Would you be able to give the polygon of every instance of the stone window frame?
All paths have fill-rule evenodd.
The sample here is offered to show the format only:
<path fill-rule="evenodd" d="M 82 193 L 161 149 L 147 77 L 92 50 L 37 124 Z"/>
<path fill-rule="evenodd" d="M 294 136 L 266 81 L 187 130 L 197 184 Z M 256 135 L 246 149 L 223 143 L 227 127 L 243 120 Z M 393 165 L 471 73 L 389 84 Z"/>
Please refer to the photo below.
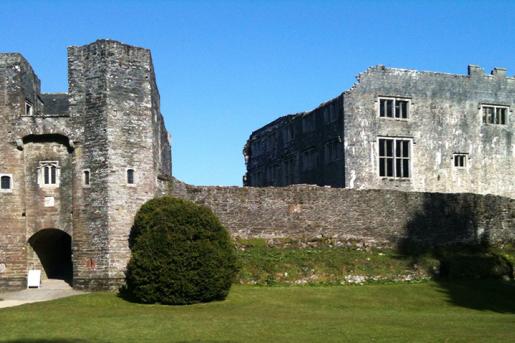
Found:
<path fill-rule="evenodd" d="M 393 180 L 410 181 L 413 176 L 413 137 L 393 136 L 378 136 L 376 141 L 377 163 L 377 174 L 380 179 Z M 393 159 L 393 176 L 381 175 L 381 159 Z M 380 140 L 393 140 L 393 147 L 392 156 L 382 155 L 380 153 Z M 408 159 L 408 176 L 397 176 L 397 159 L 402 161 Z M 408 157 L 397 156 L 397 141 L 408 141 Z M 385 165 L 385 174 L 387 174 L 387 165 Z M 402 163 L 401 169 L 404 170 L 403 165 Z"/>
<path fill-rule="evenodd" d="M 254 140 L 250 143 L 251 156 L 256 157 L 262 154 L 261 147 L 261 143 L 260 138 L 258 138 Z"/>
<path fill-rule="evenodd" d="M 467 169 L 469 164 L 468 162 L 469 158 L 469 154 L 467 153 L 454 153 L 452 159 L 452 166 L 454 169 L 458 169 L 462 170 Z"/>
<path fill-rule="evenodd" d="M 319 159 L 318 152 L 316 148 L 317 147 L 312 146 L 302 151 L 302 157 L 301 162 L 302 160 L 301 171 L 304 172 L 310 172 L 316 170 L 319 166 Z"/>
<path fill-rule="evenodd" d="M 10 181 L 10 185 L 9 183 L 10 188 L 1 188 L 1 185 L 0 188 L 0 192 L 3 193 L 12 193 L 14 188 L 14 183 L 12 174 L 4 173 L 0 173 L 0 180 L 1 182 L 1 178 L 5 177 L 9 177 Z"/>
<path fill-rule="evenodd" d="M 89 168 L 82 170 L 82 186 L 85 188 L 90 188 L 91 186 L 91 172 Z"/>
<path fill-rule="evenodd" d="M 295 137 L 295 129 L 292 123 L 290 123 L 286 125 L 282 128 L 283 138 L 283 140 L 284 144 L 288 144 L 294 141 Z"/>
<path fill-rule="evenodd" d="M 302 128 L 302 133 L 304 134 L 311 133 L 317 130 L 316 113 L 314 112 L 310 112 L 303 115 L 302 118 L 301 124 Z"/>
<path fill-rule="evenodd" d="M 342 138 L 338 137 L 337 138 L 333 138 L 329 140 L 324 143 L 324 163 L 327 164 L 342 160 L 343 158 L 343 149 L 341 146 L 341 139 Z"/>
<path fill-rule="evenodd" d="M 297 155 L 293 154 L 285 157 L 282 163 L 283 165 L 283 176 L 282 174 L 284 184 L 286 185 L 291 184 L 294 182 L 294 178 L 295 172 L 297 165 Z"/>
<path fill-rule="evenodd" d="M 324 122 L 327 124 L 331 124 L 337 121 L 339 116 L 338 109 L 337 107 L 332 104 L 331 105 L 327 105 L 324 109 L 323 115 L 324 119 Z"/>
<path fill-rule="evenodd" d="M 490 103 L 479 103 L 479 116 L 482 124 L 486 125 L 505 126 L 509 125 L 509 120 L 511 109 L 510 111 L 510 106 Z M 485 108 L 492 108 L 493 110 L 492 114 L 494 119 L 492 120 L 495 122 L 489 122 L 489 118 L 488 120 L 485 113 Z M 502 123 L 498 116 L 498 109 L 504 109 L 505 111 L 504 123 Z M 499 123 L 496 122 L 498 118 Z"/>
<path fill-rule="evenodd" d="M 134 167 L 127 167 L 125 170 L 125 181 L 127 186 L 130 187 L 136 187 L 137 182 L 138 180 L 136 170 Z M 132 171 L 132 183 L 129 183 L 129 171 Z"/>
<path fill-rule="evenodd" d="M 388 120 L 404 121 L 408 121 L 411 119 L 412 99 L 408 97 L 390 96 L 382 96 L 382 95 L 377 97 L 376 106 L 376 110 L 377 118 Z M 393 100 L 393 116 L 391 117 L 385 116 L 381 116 L 381 100 Z M 398 101 L 407 102 L 406 111 L 406 118 L 396 117 L 396 102 Z"/>
<path fill-rule="evenodd" d="M 27 116 L 33 116 L 34 114 L 34 106 L 32 102 L 30 100 L 26 99 L 25 98 L 24 107 L 24 115 Z"/>
<path fill-rule="evenodd" d="M 59 188 L 60 184 L 61 169 L 59 165 L 59 161 L 39 161 L 39 165 L 37 169 L 37 182 L 40 188 Z M 50 183 L 45 183 L 45 167 L 55 167 L 55 183 L 52 183 L 51 168 L 48 176 Z"/>

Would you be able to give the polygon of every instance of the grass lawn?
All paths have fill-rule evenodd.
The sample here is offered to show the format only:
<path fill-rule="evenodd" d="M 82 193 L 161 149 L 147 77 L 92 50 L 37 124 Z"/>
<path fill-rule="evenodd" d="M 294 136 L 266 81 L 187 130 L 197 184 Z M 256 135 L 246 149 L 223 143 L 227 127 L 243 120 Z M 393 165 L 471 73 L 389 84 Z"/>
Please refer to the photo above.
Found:
<path fill-rule="evenodd" d="M 241 264 L 241 268 L 238 279 L 242 284 L 273 285 L 307 284 L 314 285 L 335 285 L 353 283 L 347 276 L 359 276 L 365 283 L 404 280 L 407 276 L 411 279 L 418 279 L 429 278 L 426 264 L 414 266 L 410 258 L 401 255 L 393 249 L 360 249 L 353 247 L 337 247 L 321 244 L 315 247 L 300 248 L 296 246 L 270 246 L 263 240 L 255 239 L 238 242 L 238 257 Z"/>
<path fill-rule="evenodd" d="M 511 283 L 475 281 L 449 284 L 426 282 L 417 284 L 311 287 L 274 287 L 234 286 L 227 301 L 185 306 L 140 305 L 127 302 L 110 293 L 95 293 L 0 310 L 0 341 L 7 342 L 232 342 L 365 342 L 376 341 L 399 342 L 515 342 L 515 285 Z"/>

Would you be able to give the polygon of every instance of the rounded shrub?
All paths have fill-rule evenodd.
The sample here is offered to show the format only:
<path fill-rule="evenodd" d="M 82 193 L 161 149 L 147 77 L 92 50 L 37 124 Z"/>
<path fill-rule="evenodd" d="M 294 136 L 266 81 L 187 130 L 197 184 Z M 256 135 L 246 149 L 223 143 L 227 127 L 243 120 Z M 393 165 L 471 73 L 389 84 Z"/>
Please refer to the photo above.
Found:
<path fill-rule="evenodd" d="M 180 304 L 187 304 L 225 299 L 238 270 L 235 249 L 228 233 L 213 213 L 208 208 L 183 200 L 170 197 L 161 197 L 149 201 L 143 205 L 136 215 L 129 239 L 129 244 L 132 254 L 126 273 L 126 283 L 122 290 L 122 295 L 134 301 L 145 303 Z"/>

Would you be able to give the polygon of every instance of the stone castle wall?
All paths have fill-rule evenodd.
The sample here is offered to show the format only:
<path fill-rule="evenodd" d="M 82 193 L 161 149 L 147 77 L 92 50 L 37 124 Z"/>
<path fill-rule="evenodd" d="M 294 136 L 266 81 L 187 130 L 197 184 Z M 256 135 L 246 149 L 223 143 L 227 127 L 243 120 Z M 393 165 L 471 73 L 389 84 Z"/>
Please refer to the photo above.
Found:
<path fill-rule="evenodd" d="M 485 239 L 493 243 L 515 241 L 515 200 L 491 195 L 404 192 L 393 190 L 358 190 L 309 186 L 294 186 L 279 188 L 270 187 L 262 188 L 238 187 L 197 187 L 175 182 L 172 195 L 210 207 L 235 238 L 289 239 L 309 240 L 330 239 L 341 242 L 350 241 L 357 241 L 365 244 L 394 246 L 406 242 L 414 242 L 418 244 L 438 245 L 465 242 L 478 242 Z"/>

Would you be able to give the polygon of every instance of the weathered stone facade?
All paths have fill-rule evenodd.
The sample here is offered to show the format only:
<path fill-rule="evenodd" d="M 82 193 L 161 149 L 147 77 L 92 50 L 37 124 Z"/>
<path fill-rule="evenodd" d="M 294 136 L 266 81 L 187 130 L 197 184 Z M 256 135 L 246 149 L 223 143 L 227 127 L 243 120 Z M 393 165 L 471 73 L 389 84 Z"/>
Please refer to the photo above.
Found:
<path fill-rule="evenodd" d="M 211 208 L 235 238 L 249 239 L 260 238 L 272 241 L 295 240 L 307 242 L 322 240 L 340 244 L 399 247 L 406 243 L 418 245 L 433 246 L 487 242 L 496 245 L 515 241 L 515 199 L 491 195 L 408 192 L 393 190 L 361 190 L 301 185 L 282 187 L 201 187 L 175 182 L 172 192 L 174 196 L 193 201 Z"/>
<path fill-rule="evenodd" d="M 250 186 L 280 186 L 303 183 L 360 189 L 395 189 L 409 191 L 492 194 L 515 197 L 515 151 L 513 109 L 515 105 L 515 78 L 506 76 L 506 70 L 497 67 L 487 76 L 478 66 L 469 66 L 468 76 L 389 68 L 375 66 L 360 74 L 355 85 L 336 98 L 309 112 L 282 117 L 252 133 L 244 149 L 247 166 L 244 184 Z"/>
<path fill-rule="evenodd" d="M 171 151 L 167 133 L 159 106 L 159 98 L 150 51 L 109 40 L 100 40 L 85 46 L 68 48 L 69 85 L 67 94 L 41 94 L 39 80 L 29 64 L 19 53 L 0 54 L 0 160 L 0 175 L 2 182 L 0 201 L 3 210 L 0 214 L 0 288 L 19 288 L 25 285 L 28 268 L 42 269 L 48 274 L 70 279 L 77 288 L 109 288 L 120 283 L 130 253 L 127 239 L 135 212 L 145 201 L 165 192 L 171 175 Z M 56 242 L 71 246 L 58 246 Z"/>

